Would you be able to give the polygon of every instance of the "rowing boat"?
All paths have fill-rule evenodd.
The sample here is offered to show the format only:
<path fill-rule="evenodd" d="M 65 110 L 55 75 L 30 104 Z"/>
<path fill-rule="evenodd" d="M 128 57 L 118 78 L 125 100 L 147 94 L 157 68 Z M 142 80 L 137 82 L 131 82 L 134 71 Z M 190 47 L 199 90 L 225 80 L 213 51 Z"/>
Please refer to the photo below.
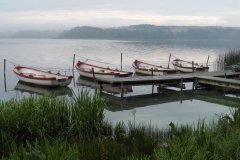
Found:
<path fill-rule="evenodd" d="M 191 73 L 197 71 L 208 71 L 209 69 L 209 67 L 207 65 L 201 64 L 196 63 L 192 62 L 179 59 L 176 59 L 172 61 L 172 63 L 175 69 L 180 71 L 182 72 Z"/>
<path fill-rule="evenodd" d="M 108 67 L 103 67 L 90 64 L 86 63 L 87 62 L 78 61 L 75 67 L 79 73 L 81 77 L 82 76 L 90 78 L 94 78 L 95 75 L 95 78 L 105 78 L 122 77 L 127 77 L 132 76 L 132 72 L 125 71 L 121 71 L 117 69 L 112 69 Z"/>
<path fill-rule="evenodd" d="M 27 82 L 25 83 L 30 83 L 38 85 L 47 86 L 54 86 L 52 87 L 61 86 L 66 86 L 70 84 L 72 80 L 73 77 L 72 76 L 68 76 L 56 73 L 53 73 L 49 71 L 45 71 L 29 67 L 23 66 L 16 66 L 13 70 L 14 73 L 16 74 L 20 81 Z"/>
<path fill-rule="evenodd" d="M 172 69 L 161 66 L 151 64 L 137 60 L 135 60 L 132 65 L 136 73 L 144 74 L 145 75 L 153 75 L 158 76 L 172 73 L 176 73 L 176 70 L 174 69 Z"/>

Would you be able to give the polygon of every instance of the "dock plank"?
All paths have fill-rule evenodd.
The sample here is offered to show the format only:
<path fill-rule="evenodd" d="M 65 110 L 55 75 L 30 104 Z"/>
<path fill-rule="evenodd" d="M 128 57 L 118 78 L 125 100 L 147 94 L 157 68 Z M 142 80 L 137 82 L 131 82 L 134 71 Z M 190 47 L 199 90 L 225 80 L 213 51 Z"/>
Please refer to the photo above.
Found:
<path fill-rule="evenodd" d="M 103 84 L 119 85 L 123 84 L 136 85 L 158 84 L 178 83 L 180 83 L 182 79 L 183 82 L 192 82 L 198 77 L 204 76 L 207 77 L 231 77 L 235 77 L 240 75 L 240 72 L 233 72 L 230 70 L 225 70 L 227 71 L 223 71 L 205 72 L 192 73 L 184 74 L 173 74 L 158 76 L 146 76 L 130 77 L 126 77 L 106 78 L 97 78 L 97 82 Z"/>
<path fill-rule="evenodd" d="M 198 83 L 207 84 L 215 86 L 229 88 L 234 89 L 238 89 L 239 91 L 240 87 L 240 80 L 231 79 L 216 77 L 200 76 L 195 77 L 197 78 Z"/>

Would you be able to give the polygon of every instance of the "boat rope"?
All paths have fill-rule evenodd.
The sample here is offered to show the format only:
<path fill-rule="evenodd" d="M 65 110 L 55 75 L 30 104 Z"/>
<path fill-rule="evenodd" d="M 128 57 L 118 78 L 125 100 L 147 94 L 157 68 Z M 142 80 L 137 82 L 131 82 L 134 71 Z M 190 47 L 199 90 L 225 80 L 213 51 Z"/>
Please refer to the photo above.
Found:
<path fill-rule="evenodd" d="M 15 66 L 17 65 L 17 64 L 10 60 L 6 59 L 5 58 L 6 61 Z"/>
<path fill-rule="evenodd" d="M 64 68 L 50 67 L 43 67 L 27 65 L 27 67 L 35 68 L 40 69 L 51 71 L 57 71 L 68 72 L 72 72 L 72 69 L 68 68 L 70 69 Z M 21 64 L 17 62 L 17 63 L 7 59 L 5 59 L 6 61 L 7 62 L 15 66 L 17 66 Z"/>
<path fill-rule="evenodd" d="M 144 61 L 146 60 L 142 60 L 139 58 L 135 58 L 131 56 L 124 54 L 125 56 L 129 58 L 135 60 Z M 164 61 L 156 61 L 160 64 L 168 64 L 168 62 Z"/>
<path fill-rule="evenodd" d="M 171 56 L 184 62 L 191 63 L 193 62 L 191 61 L 189 61 L 183 60 L 172 54 L 171 55 Z M 213 61 L 210 62 L 207 63 L 209 64 L 213 63 L 212 64 L 217 63 Z M 197 62 L 201 64 L 203 64 L 207 62 Z M 195 63 L 195 62 L 194 61 L 194 63 Z"/>
<path fill-rule="evenodd" d="M 87 62 L 88 60 L 91 61 L 96 62 L 104 64 L 116 66 L 121 67 L 121 65 L 117 64 L 110 63 L 101 61 L 88 58 L 78 55 L 75 56 L 85 59 Z M 130 66 L 126 66 L 122 65 L 122 67 L 128 67 Z"/>

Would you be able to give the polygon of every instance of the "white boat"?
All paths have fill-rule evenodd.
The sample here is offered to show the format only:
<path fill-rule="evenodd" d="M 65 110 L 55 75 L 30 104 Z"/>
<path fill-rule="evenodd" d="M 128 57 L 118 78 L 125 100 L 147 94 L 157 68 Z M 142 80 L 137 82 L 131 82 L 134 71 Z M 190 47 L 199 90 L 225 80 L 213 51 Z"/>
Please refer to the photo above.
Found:
<path fill-rule="evenodd" d="M 72 80 L 73 76 L 69 76 L 58 74 L 53 73 L 29 67 L 21 66 L 16 66 L 13 70 L 14 73 L 16 74 L 20 81 L 27 82 L 25 83 L 30 83 L 38 85 L 47 86 L 66 86 L 70 84 Z"/>
<path fill-rule="evenodd" d="M 176 59 L 172 61 L 172 63 L 176 70 L 178 70 L 182 72 L 191 73 L 197 71 L 208 71 L 209 67 L 207 65 L 195 63 L 179 59 Z"/>
<path fill-rule="evenodd" d="M 80 61 L 78 61 L 75 67 L 77 67 L 76 68 L 80 75 L 81 76 L 92 78 L 95 76 L 95 78 L 106 78 L 123 77 L 127 77 L 132 76 L 132 72 L 125 71 L 121 71 L 117 69 L 111 69 L 108 67 L 102 67 L 90 64 Z M 94 70 L 94 74 L 93 72 Z"/>
<path fill-rule="evenodd" d="M 152 75 L 159 76 L 172 73 L 176 73 L 176 70 L 174 69 L 172 69 L 160 66 L 155 65 L 140 61 L 136 60 L 135 60 L 132 65 L 136 73 L 138 73 L 148 75 Z"/>

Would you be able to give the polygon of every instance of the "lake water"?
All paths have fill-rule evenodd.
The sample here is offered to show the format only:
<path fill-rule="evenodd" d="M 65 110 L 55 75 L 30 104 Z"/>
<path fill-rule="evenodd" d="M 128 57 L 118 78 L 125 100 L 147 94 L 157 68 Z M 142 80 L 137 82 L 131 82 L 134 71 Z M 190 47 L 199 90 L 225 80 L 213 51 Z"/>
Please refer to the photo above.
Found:
<path fill-rule="evenodd" d="M 35 93 L 33 92 L 66 95 L 72 95 L 71 89 L 77 92 L 83 88 L 89 88 L 82 85 L 76 85 L 72 82 L 68 88 L 53 90 L 19 83 L 17 78 L 12 71 L 14 65 L 20 64 L 58 72 L 59 71 L 64 74 L 72 74 L 72 67 L 73 55 L 76 54 L 76 60 L 86 60 L 90 63 L 116 68 L 120 68 L 120 56 L 123 52 L 123 69 L 133 71 L 131 65 L 134 59 L 143 60 L 152 63 L 167 66 L 168 60 L 170 53 L 175 57 L 200 63 L 206 63 L 208 55 L 210 57 L 209 62 L 210 66 L 210 70 L 216 70 L 216 66 L 215 62 L 219 55 L 222 55 L 231 49 L 238 48 L 239 42 L 232 40 L 166 40 L 150 42 L 138 41 L 125 41 L 103 40 L 72 40 L 50 39 L 0 39 L 0 56 L 1 60 L 0 71 L 0 100 L 7 100 L 13 98 L 19 98 Z M 163 101 L 170 98 L 166 97 L 161 101 L 164 93 L 154 97 L 162 102 L 151 103 L 154 98 L 142 97 L 141 104 L 136 102 L 130 109 L 128 107 L 130 104 L 129 100 L 119 102 L 117 99 L 115 107 L 112 102 L 105 111 L 106 119 L 114 124 L 120 121 L 129 122 L 135 119 L 136 123 L 142 123 L 156 125 L 160 127 L 166 127 L 171 121 L 180 124 L 196 124 L 199 118 L 208 121 L 216 119 L 217 115 L 230 112 L 230 108 L 219 104 L 215 104 L 200 100 L 195 99 L 183 100 L 179 100 L 177 96 L 172 96 L 167 102 Z M 144 94 L 148 94 L 152 92 L 151 86 L 146 86 L 138 87 L 134 86 L 126 96 L 131 97 Z M 5 92 L 3 74 L 3 59 L 7 59 L 6 72 L 7 90 Z M 75 82 L 84 82 L 75 71 Z M 153 92 L 157 93 L 157 88 L 155 87 Z M 115 99 L 110 97 L 109 99 L 113 101 Z M 90 90 L 94 93 L 94 88 Z M 104 64 L 99 62 L 104 62 Z"/>

